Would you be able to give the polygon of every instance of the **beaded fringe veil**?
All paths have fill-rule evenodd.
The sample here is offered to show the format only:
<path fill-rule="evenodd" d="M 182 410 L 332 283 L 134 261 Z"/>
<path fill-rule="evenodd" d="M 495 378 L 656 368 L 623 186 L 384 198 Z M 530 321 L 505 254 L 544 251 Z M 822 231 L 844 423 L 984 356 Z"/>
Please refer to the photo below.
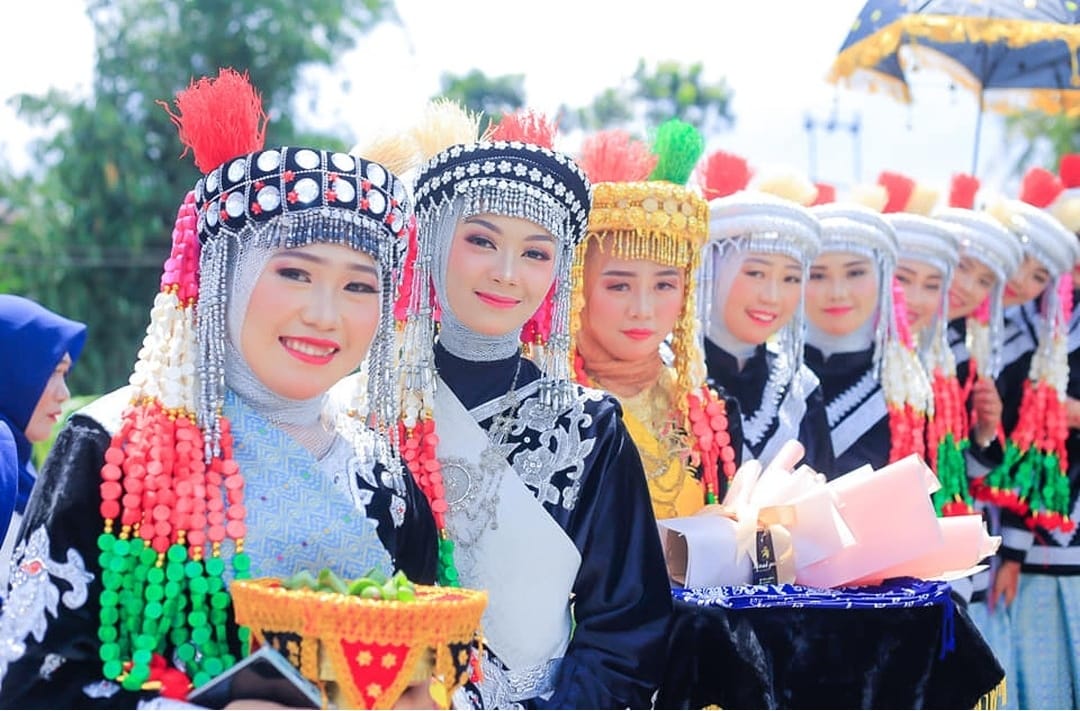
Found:
<path fill-rule="evenodd" d="M 197 372 L 197 420 L 204 433 L 204 444 L 208 460 L 220 452 L 220 426 L 218 420 L 224 400 L 225 387 L 229 271 L 241 248 L 286 249 L 324 243 L 341 245 L 373 256 L 379 266 L 380 296 L 379 327 L 366 359 L 367 388 L 366 399 L 369 405 L 369 426 L 389 436 L 396 434 L 396 428 L 391 426 L 398 412 L 397 362 L 393 318 L 393 304 L 400 267 L 401 251 L 397 240 L 379 239 L 385 229 L 372 220 L 347 211 L 326 207 L 278 217 L 265 224 L 248 224 L 235 233 L 225 229 L 203 246 L 200 259 L 201 277 L 197 310 L 199 365 Z M 392 457 L 391 466 L 398 462 Z"/>
<path fill-rule="evenodd" d="M 716 302 L 715 282 L 718 265 L 724 260 L 741 257 L 749 253 L 779 254 L 793 258 L 800 264 L 801 274 L 799 302 L 793 317 L 776 335 L 777 350 L 784 356 L 776 362 L 786 371 L 777 375 L 777 383 L 785 385 L 791 382 L 803 361 L 803 353 L 805 338 L 805 291 L 813 254 L 809 256 L 796 245 L 770 237 L 759 239 L 752 235 L 710 241 L 705 246 L 700 268 L 698 309 L 700 322 L 704 324 L 710 323 L 714 306 L 722 308 L 722 303 Z"/>
<path fill-rule="evenodd" d="M 829 239 L 826 243 L 828 252 L 849 252 L 867 259 L 874 265 L 878 276 L 878 306 L 875 318 L 872 340 L 874 348 L 873 355 L 873 377 L 880 379 L 888 341 L 896 338 L 898 333 L 897 315 L 894 308 L 892 287 L 895 274 L 895 256 L 884 249 L 872 249 L 864 243 L 839 239 Z"/>
<path fill-rule="evenodd" d="M 404 336 L 406 352 L 412 354 L 405 364 L 405 390 L 422 389 L 435 377 L 430 352 L 435 333 L 434 320 L 435 305 L 432 301 L 432 284 L 442 312 L 439 340 L 453 355 L 480 362 L 507 358 L 520 348 L 520 332 L 494 337 L 482 336 L 464 326 L 449 307 L 445 294 L 446 267 L 455 226 L 459 220 L 483 213 L 507 215 L 529 220 L 542 226 L 556 236 L 555 281 L 554 304 L 550 337 L 538 361 L 543 374 L 540 386 L 540 397 L 543 404 L 561 411 L 572 401 L 574 387 L 571 378 L 569 346 L 570 274 L 574 254 L 573 227 L 568 210 L 544 193 L 526 189 L 515 182 L 473 187 L 448 199 L 417 207 L 419 225 L 418 252 L 414 266 L 411 296 Z"/>

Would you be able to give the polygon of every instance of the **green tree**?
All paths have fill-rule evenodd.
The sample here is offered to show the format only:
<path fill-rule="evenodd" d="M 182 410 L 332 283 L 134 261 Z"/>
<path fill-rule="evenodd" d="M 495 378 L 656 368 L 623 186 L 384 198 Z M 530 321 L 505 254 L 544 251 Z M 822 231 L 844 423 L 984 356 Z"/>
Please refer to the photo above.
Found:
<path fill-rule="evenodd" d="M 1053 158 L 1052 164 L 1046 166 L 1055 171 L 1062 155 L 1080 150 L 1080 118 L 1062 114 L 1053 115 L 1031 112 L 1026 112 L 1007 117 L 1005 121 L 1006 131 L 1009 137 L 1022 137 L 1025 143 L 1025 148 L 1018 158 L 1012 169 L 1013 174 L 1019 175 L 1030 165 L 1041 143 L 1048 144 Z"/>
<path fill-rule="evenodd" d="M 77 98 L 57 92 L 19 98 L 17 108 L 25 121 L 57 129 L 33 151 L 36 168 L 25 178 L 0 180 L 0 204 L 7 207 L 0 229 L 0 289 L 21 293 L 89 326 L 87 346 L 70 380 L 74 393 L 104 392 L 125 382 L 148 320 L 148 308 L 156 291 L 177 207 L 199 176 L 190 158 L 179 160 L 182 150 L 175 127 L 154 100 L 169 99 L 198 75 L 214 75 L 221 66 L 248 72 L 261 93 L 270 119 L 267 143 L 295 143 L 301 135 L 288 110 L 305 66 L 331 64 L 334 58 L 354 46 L 360 34 L 381 21 L 396 19 L 391 0 L 232 0 L 88 0 L 87 9 L 95 35 L 95 69 L 89 98 Z M 339 140 L 319 139 L 328 146 L 346 148 Z"/>
<path fill-rule="evenodd" d="M 685 66 L 675 61 L 661 61 L 651 68 L 642 58 L 638 64 L 630 80 L 621 86 L 606 89 L 587 106 L 578 108 L 561 107 L 562 125 L 566 128 L 580 128 L 588 131 L 629 126 L 639 121 L 648 126 L 655 126 L 670 118 L 679 118 L 694 125 L 707 134 L 730 126 L 735 120 L 729 108 L 733 93 L 723 78 L 715 83 L 706 83 L 702 62 L 697 62 Z"/>
<path fill-rule="evenodd" d="M 474 69 L 462 76 L 444 73 L 441 78 L 441 96 L 454 100 L 471 111 L 483 113 L 484 117 L 496 121 L 503 115 L 525 106 L 524 74 L 515 74 L 490 77 L 479 70 Z"/>

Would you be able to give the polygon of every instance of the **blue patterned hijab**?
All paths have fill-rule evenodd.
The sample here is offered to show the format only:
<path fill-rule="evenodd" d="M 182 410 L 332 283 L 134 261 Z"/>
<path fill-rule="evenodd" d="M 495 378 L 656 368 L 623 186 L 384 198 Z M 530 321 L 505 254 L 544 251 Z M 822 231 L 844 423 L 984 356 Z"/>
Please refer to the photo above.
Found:
<path fill-rule="evenodd" d="M 25 429 L 53 372 L 65 353 L 69 353 L 73 364 L 79 358 L 86 336 L 86 325 L 61 317 L 29 299 L 13 295 L 0 295 L 0 428 L 7 432 L 0 432 L 0 534 L 6 530 L 11 514 L 11 507 L 20 514 L 24 510 L 36 477 L 31 460 L 31 444 L 25 434 Z"/>

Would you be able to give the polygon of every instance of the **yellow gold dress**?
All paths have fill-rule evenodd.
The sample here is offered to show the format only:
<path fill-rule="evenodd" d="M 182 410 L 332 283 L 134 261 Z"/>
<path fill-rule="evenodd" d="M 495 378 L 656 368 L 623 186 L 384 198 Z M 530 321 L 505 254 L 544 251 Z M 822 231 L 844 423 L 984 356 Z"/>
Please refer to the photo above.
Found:
<path fill-rule="evenodd" d="M 653 386 L 633 396 L 620 398 L 623 409 L 623 420 L 641 456 L 655 515 L 659 519 L 693 515 L 705 505 L 705 491 L 703 483 L 695 475 L 696 469 L 690 462 L 691 451 L 681 417 L 672 401 L 675 379 L 674 370 L 665 367 L 660 377 Z"/>

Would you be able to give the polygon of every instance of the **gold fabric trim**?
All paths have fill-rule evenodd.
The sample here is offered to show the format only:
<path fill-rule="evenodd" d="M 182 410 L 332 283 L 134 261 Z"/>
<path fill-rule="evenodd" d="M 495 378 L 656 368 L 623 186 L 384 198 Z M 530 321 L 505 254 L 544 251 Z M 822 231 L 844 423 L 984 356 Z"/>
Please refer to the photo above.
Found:
<path fill-rule="evenodd" d="M 1000 682 L 990 691 L 982 696 L 974 707 L 976 710 L 1005 708 L 1007 701 L 1006 678 L 1003 676 Z"/>
<path fill-rule="evenodd" d="M 448 696 L 466 680 L 456 676 L 450 643 L 468 645 L 479 631 L 481 617 L 487 603 L 486 591 L 416 585 L 416 601 L 370 600 L 355 596 L 307 590 L 287 590 L 275 579 L 234 580 L 230 587 L 237 623 L 250 628 L 253 638 L 265 644 L 265 632 L 293 632 L 301 637 L 301 674 L 321 687 L 325 681 L 320 673 L 319 658 L 327 658 L 344 699 L 350 708 L 366 708 L 357 680 L 353 678 L 341 641 L 408 646 L 406 658 L 393 682 L 376 695 L 374 708 L 389 708 L 412 681 L 417 665 L 434 656 L 432 675 L 440 682 Z"/>

